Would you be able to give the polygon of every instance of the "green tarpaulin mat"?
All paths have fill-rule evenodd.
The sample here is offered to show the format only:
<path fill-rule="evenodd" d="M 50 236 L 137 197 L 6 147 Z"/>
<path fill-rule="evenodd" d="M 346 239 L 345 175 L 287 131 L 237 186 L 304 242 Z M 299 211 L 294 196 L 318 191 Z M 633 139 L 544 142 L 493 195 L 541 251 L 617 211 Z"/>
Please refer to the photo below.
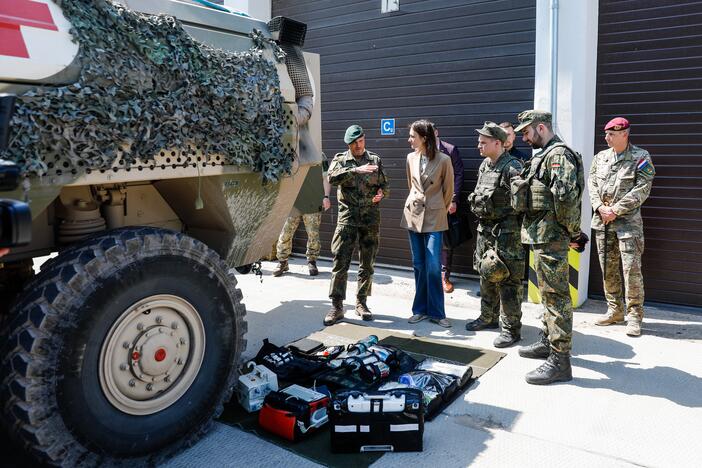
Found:
<path fill-rule="evenodd" d="M 478 378 L 503 358 L 506 354 L 490 350 L 472 347 L 452 341 L 413 336 L 389 330 L 356 325 L 342 322 L 311 334 L 309 338 L 322 342 L 326 345 L 351 344 L 372 334 L 378 336 L 381 344 L 393 345 L 417 357 L 438 359 L 444 361 L 470 365 L 473 370 L 473 378 Z M 225 408 L 219 422 L 237 427 L 282 447 L 319 464 L 335 467 L 366 467 L 379 459 L 384 453 L 335 454 L 330 451 L 330 435 L 328 429 L 324 428 L 316 433 L 308 435 L 303 441 L 291 442 L 269 433 L 259 427 L 257 413 L 249 414 L 233 399 Z"/>

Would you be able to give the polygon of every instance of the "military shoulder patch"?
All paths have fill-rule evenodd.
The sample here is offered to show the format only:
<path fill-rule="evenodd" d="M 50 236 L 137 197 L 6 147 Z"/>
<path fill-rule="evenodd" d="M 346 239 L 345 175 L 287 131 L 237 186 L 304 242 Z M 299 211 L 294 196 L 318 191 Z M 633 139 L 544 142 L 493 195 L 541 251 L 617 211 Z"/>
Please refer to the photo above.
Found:
<path fill-rule="evenodd" d="M 653 175 L 654 173 L 654 169 L 652 163 L 647 159 L 642 159 L 638 162 L 637 167 L 637 171 L 640 171 L 648 175 Z"/>

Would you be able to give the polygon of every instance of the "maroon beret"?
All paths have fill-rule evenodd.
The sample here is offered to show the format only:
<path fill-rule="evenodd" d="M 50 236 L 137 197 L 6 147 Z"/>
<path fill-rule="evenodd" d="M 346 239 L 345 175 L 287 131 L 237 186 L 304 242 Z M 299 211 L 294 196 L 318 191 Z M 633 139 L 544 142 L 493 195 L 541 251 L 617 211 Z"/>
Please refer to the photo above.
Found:
<path fill-rule="evenodd" d="M 605 131 L 610 130 L 618 131 L 628 129 L 630 125 L 628 120 L 622 117 L 616 117 L 611 120 L 605 125 L 604 129 Z"/>

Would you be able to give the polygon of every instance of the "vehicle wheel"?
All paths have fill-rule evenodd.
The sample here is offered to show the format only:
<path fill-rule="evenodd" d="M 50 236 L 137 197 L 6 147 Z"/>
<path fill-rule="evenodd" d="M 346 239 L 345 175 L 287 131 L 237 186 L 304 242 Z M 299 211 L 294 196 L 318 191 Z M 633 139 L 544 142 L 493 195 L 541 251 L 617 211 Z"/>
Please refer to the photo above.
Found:
<path fill-rule="evenodd" d="M 10 307 L 26 284 L 31 280 L 34 275 L 32 258 L 9 263 L 4 263 L 0 269 L 0 320 L 4 319 L 4 316 L 10 311 Z"/>
<path fill-rule="evenodd" d="M 4 326 L 0 397 L 3 421 L 10 433 L 42 462 L 61 465 L 95 465 L 125 461 L 129 463 L 155 463 L 200 439 L 229 399 L 235 382 L 238 359 L 245 348 L 245 311 L 235 279 L 218 255 L 202 243 L 183 234 L 154 228 L 126 228 L 93 238 L 59 256 L 37 276 L 14 308 L 10 321 Z"/>

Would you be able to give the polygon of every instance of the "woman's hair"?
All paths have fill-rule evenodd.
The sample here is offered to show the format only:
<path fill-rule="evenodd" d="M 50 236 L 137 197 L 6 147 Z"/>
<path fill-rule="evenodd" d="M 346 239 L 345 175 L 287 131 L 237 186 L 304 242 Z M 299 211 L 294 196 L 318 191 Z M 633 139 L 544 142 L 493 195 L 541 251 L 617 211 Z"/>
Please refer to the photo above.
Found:
<path fill-rule="evenodd" d="M 430 121 L 424 119 L 413 122 L 410 126 L 410 129 L 414 130 L 420 137 L 424 138 L 425 142 L 426 155 L 429 160 L 433 160 L 438 152 L 437 143 L 434 126 Z"/>

